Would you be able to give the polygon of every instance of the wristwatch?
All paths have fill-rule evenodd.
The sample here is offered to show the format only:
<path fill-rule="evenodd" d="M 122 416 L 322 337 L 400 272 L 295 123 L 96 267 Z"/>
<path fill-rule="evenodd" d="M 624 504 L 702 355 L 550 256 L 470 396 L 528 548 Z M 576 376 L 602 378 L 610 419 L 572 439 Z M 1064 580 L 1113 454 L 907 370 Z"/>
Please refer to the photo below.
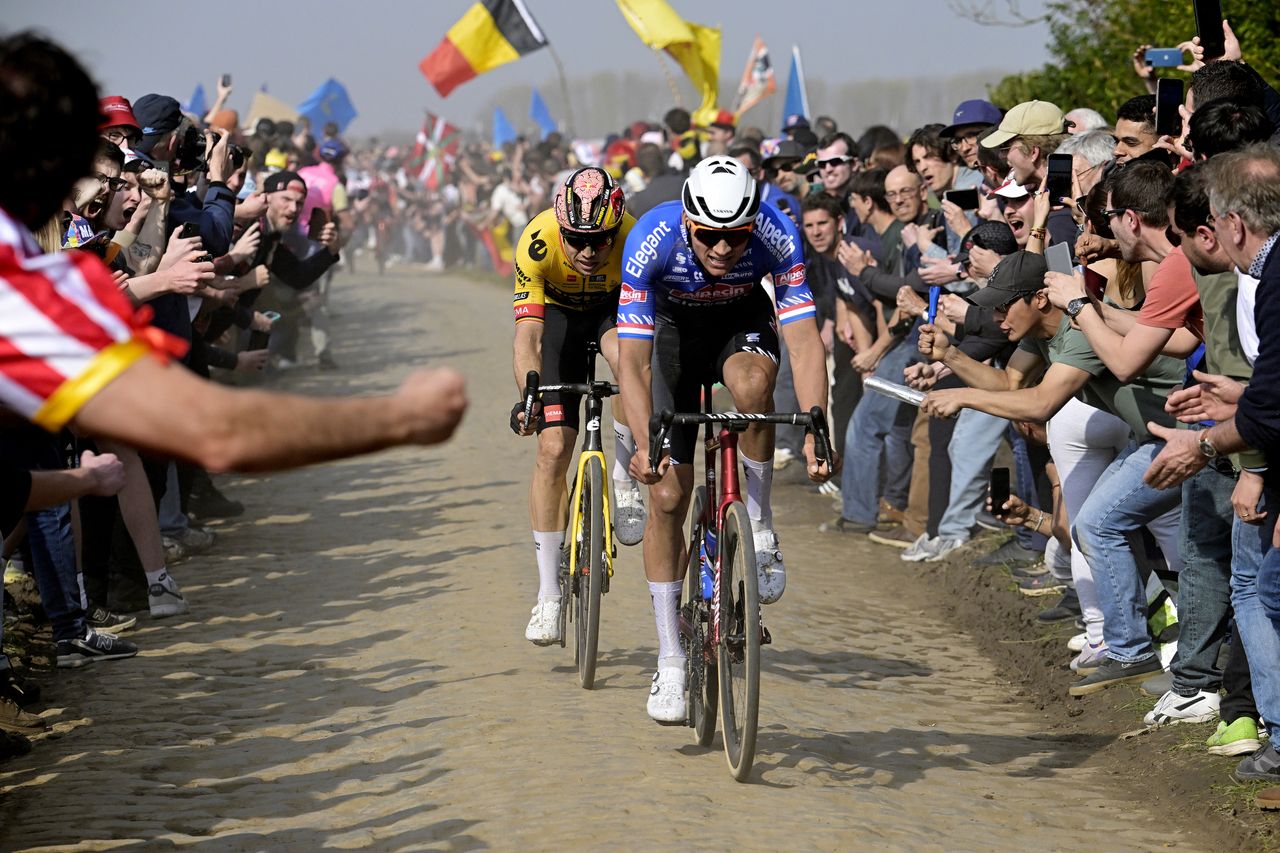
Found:
<path fill-rule="evenodd" d="M 1206 437 L 1208 430 L 1201 429 L 1198 433 L 1198 443 L 1201 454 L 1208 459 L 1214 459 L 1219 456 L 1219 452 Z"/>
<path fill-rule="evenodd" d="M 1080 297 L 1071 300 L 1066 304 L 1065 312 L 1070 319 L 1075 319 L 1085 306 L 1091 303 L 1087 297 Z"/>

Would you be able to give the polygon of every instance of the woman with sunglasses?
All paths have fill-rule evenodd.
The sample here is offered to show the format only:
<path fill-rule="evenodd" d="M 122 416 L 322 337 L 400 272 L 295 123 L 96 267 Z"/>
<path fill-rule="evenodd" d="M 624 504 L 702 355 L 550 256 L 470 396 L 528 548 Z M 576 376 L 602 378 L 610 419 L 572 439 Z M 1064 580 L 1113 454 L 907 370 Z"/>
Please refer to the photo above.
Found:
<path fill-rule="evenodd" d="M 639 220 L 625 244 L 618 324 L 623 405 L 631 424 L 646 425 L 653 411 L 698 412 L 703 383 L 724 382 L 739 412 L 770 412 L 779 359 L 779 326 L 789 352 L 800 409 L 826 408 L 828 389 L 824 347 L 818 333 L 814 300 L 806 281 L 801 237 L 790 217 L 761 200 L 761 188 L 741 161 L 714 155 L 696 165 L 683 185 L 682 199 L 655 206 Z M 693 487 L 696 427 L 675 427 L 658 474 L 648 471 L 648 432 L 640 426 L 631 470 L 634 477 L 650 485 L 649 524 L 645 531 L 645 561 L 659 641 L 658 664 L 647 706 L 650 717 L 664 724 L 686 720 L 684 688 L 685 653 L 679 642 L 678 605 L 684 572 L 682 528 Z M 740 446 L 747 508 L 752 525 L 762 603 L 777 601 L 785 586 L 785 570 L 773 526 L 770 502 L 774 439 L 772 427 L 763 424 L 745 431 Z M 811 481 L 824 482 L 833 471 L 816 463 L 812 436 L 806 436 L 804 449 Z M 771 275 L 775 299 L 759 284 Z"/>
<path fill-rule="evenodd" d="M 575 170 L 557 190 L 553 206 L 534 217 L 525 228 L 516 249 L 514 302 L 515 326 L 513 367 L 518 393 L 522 394 L 528 371 L 537 371 L 543 384 L 579 383 L 587 381 L 587 342 L 595 341 L 616 377 L 619 371 L 616 321 L 621 280 L 622 245 L 636 220 L 624 211 L 624 192 L 607 172 L 594 166 Z M 566 474 L 573 459 L 580 419 L 580 396 L 544 393 L 536 424 L 523 423 L 523 400 L 513 410 L 514 426 L 524 435 L 538 434 L 537 459 L 530 490 L 530 511 L 539 577 L 539 594 L 524 636 L 536 645 L 559 643 L 559 557 L 567 521 Z M 627 472 L 634 444 L 622 407 L 614 407 L 615 450 L 613 468 L 616 537 L 626 546 L 638 543 L 645 529 L 645 512 L 638 483 Z"/>

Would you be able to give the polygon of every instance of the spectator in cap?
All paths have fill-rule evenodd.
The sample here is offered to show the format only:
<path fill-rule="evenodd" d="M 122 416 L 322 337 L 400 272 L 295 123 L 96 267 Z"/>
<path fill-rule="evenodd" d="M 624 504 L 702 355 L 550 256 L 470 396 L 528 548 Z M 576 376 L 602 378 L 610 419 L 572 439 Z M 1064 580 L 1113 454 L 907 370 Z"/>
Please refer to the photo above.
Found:
<path fill-rule="evenodd" d="M 318 149 L 319 163 L 300 169 L 298 173 L 308 187 L 298 227 L 309 230 L 312 218 L 319 210 L 323 215 L 328 229 L 336 226 L 338 233 L 336 245 L 339 249 L 354 231 L 353 214 L 343 182 L 343 164 L 348 152 L 346 145 L 337 138 L 323 140 Z M 332 356 L 331 347 L 329 313 L 327 308 L 328 290 L 332 283 L 332 266 L 329 275 L 319 277 L 314 285 L 299 295 L 304 312 L 310 321 L 312 343 L 321 369 L 333 369 L 337 366 Z M 435 246 L 433 262 L 441 257 L 443 247 Z"/>
<path fill-rule="evenodd" d="M 802 129 L 809 130 L 810 124 L 806 117 L 800 114 L 793 114 L 785 117 L 781 129 L 783 135 L 793 139 L 795 131 Z"/>
<path fill-rule="evenodd" d="M 978 224 L 966 234 L 956 258 L 958 264 L 964 269 L 967 276 L 976 281 L 982 281 L 989 277 L 1001 259 L 1017 251 L 1018 247 L 1013 231 L 1006 222 L 994 221 L 986 221 Z"/>
<path fill-rule="evenodd" d="M 708 126 L 707 141 L 704 152 L 704 156 L 724 154 L 733 146 L 736 127 L 736 122 L 732 113 L 727 110 L 720 109 Z"/>
<path fill-rule="evenodd" d="M 127 99 L 120 96 L 109 96 L 101 99 L 99 103 L 103 120 L 99 127 L 99 132 L 102 137 L 123 149 L 135 149 L 142 138 L 142 130 Z"/>
<path fill-rule="evenodd" d="M 983 138 L 980 144 L 988 148 L 1006 148 L 1009 163 L 1019 184 L 1038 185 L 1046 177 L 1048 158 L 1066 138 L 1063 115 L 1057 106 L 1044 101 L 1030 101 L 1019 104 L 1010 110 L 1001 121 L 996 130 Z"/>
<path fill-rule="evenodd" d="M 988 101 L 977 99 L 965 101 L 958 105 L 953 113 L 952 122 L 938 133 L 939 137 L 947 141 L 965 168 L 974 170 L 978 169 L 978 138 L 989 128 L 1000 123 L 1003 116 L 1000 110 Z"/>
<path fill-rule="evenodd" d="M 795 205 L 791 210 L 800 211 L 798 201 L 808 190 L 805 182 L 796 169 L 807 153 L 799 143 L 791 139 L 781 139 L 764 140 L 761 146 L 762 163 L 765 179 L 768 183 L 763 198 L 776 204 L 780 199 Z"/>

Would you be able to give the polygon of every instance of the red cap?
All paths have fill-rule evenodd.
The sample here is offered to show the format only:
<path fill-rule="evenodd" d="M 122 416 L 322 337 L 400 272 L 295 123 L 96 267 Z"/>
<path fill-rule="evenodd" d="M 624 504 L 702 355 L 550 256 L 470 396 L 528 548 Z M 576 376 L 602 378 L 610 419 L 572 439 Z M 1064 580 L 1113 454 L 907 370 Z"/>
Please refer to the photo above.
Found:
<path fill-rule="evenodd" d="M 141 132 L 141 127 L 134 116 L 130 103 L 126 98 L 119 96 L 111 96 L 100 99 L 100 112 L 103 120 L 99 127 L 100 131 L 111 127 L 124 126 L 132 127 Z"/>
<path fill-rule="evenodd" d="M 736 126 L 735 118 L 733 113 L 724 109 L 720 109 L 717 113 L 714 119 L 709 126 L 718 127 L 724 127 L 733 130 Z"/>

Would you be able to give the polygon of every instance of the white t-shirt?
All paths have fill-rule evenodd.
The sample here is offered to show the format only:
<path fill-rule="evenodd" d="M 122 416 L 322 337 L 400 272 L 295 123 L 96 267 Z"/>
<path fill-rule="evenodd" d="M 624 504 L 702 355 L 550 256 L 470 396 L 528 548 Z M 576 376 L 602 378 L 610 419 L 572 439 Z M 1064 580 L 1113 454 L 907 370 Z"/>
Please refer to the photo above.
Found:
<path fill-rule="evenodd" d="M 505 182 L 500 184 L 493 190 L 490 200 L 490 208 L 501 212 L 510 224 L 513 233 L 518 234 L 523 231 L 529 220 L 523 197 Z"/>
<path fill-rule="evenodd" d="M 1236 302 L 1237 322 L 1237 331 L 1244 354 L 1250 365 L 1254 364 L 1258 354 L 1259 340 L 1255 323 L 1255 309 L 1256 292 L 1259 281 L 1243 272 L 1237 272 L 1239 284 Z"/>

